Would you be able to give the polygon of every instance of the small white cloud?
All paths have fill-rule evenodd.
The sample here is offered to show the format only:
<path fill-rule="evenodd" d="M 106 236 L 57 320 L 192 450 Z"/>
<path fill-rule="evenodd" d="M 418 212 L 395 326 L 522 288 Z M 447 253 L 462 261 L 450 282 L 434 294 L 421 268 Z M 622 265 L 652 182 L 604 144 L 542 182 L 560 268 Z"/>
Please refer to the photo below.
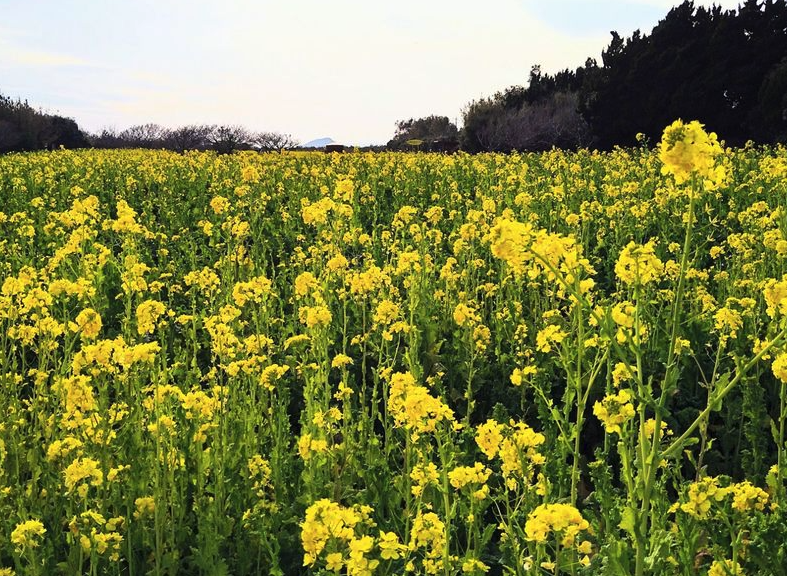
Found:
<path fill-rule="evenodd" d="M 95 64 L 84 59 L 69 54 L 52 52 L 33 49 L 22 48 L 6 40 L 0 39 L 0 66 L 12 67 L 17 66 L 46 67 L 95 67 Z"/>
<path fill-rule="evenodd" d="M 90 62 L 68 55 L 51 53 L 36 51 L 17 51 L 4 61 L 8 63 L 29 66 L 51 67 L 72 66 L 90 66 Z"/>

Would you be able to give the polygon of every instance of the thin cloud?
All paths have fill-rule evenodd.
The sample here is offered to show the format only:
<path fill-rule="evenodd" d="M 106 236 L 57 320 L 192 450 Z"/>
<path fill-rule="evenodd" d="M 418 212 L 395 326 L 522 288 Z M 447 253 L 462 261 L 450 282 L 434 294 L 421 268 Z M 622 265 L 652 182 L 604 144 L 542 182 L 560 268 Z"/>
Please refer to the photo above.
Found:
<path fill-rule="evenodd" d="M 49 67 L 100 67 L 95 63 L 79 57 L 64 53 L 45 51 L 36 49 L 24 48 L 6 41 L 0 40 L 0 66 L 4 66 L 8 67 L 15 66 Z"/>

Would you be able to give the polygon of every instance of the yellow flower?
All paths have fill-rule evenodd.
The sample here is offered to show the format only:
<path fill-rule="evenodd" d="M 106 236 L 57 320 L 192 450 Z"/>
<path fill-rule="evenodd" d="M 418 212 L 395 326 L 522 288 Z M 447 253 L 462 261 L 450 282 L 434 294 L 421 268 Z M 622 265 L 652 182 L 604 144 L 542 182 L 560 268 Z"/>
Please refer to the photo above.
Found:
<path fill-rule="evenodd" d="M 573 546 L 578 532 L 589 529 L 589 522 L 584 519 L 579 511 L 571 504 L 541 504 L 529 514 L 525 526 L 525 532 L 527 540 L 539 543 L 545 543 L 551 531 L 557 533 L 561 538 L 561 546 Z"/>
<path fill-rule="evenodd" d="M 125 200 L 119 200 L 117 206 L 117 219 L 111 223 L 112 230 L 118 233 L 127 232 L 133 234 L 139 234 L 145 231 L 144 227 L 137 223 L 136 220 L 137 213 L 128 204 Z"/>
<path fill-rule="evenodd" d="M 704 477 L 700 481 L 690 484 L 688 492 L 688 500 L 679 506 L 681 510 L 699 519 L 704 519 L 708 518 L 710 512 L 711 504 L 723 500 L 730 492 L 730 488 L 720 487 L 718 478 L 710 477 Z"/>
<path fill-rule="evenodd" d="M 11 543 L 15 545 L 18 552 L 23 553 L 28 548 L 37 548 L 40 544 L 39 538 L 43 536 L 46 532 L 43 523 L 38 520 L 28 520 L 17 525 L 11 534 Z"/>
<path fill-rule="evenodd" d="M 385 560 L 395 560 L 401 557 L 406 547 L 399 542 L 398 536 L 394 533 L 381 531 L 379 538 L 378 546 L 380 550 L 380 557 Z"/>
<path fill-rule="evenodd" d="M 135 507 L 134 518 L 137 519 L 147 516 L 151 516 L 155 510 L 155 499 L 152 497 L 140 497 L 135 500 Z"/>
<path fill-rule="evenodd" d="M 309 335 L 301 334 L 299 335 L 293 336 L 286 339 L 284 343 L 284 350 L 287 350 L 293 346 L 304 342 L 308 342 L 310 339 Z"/>
<path fill-rule="evenodd" d="M 473 324 L 480 322 L 480 318 L 475 310 L 465 304 L 461 303 L 456 306 L 456 307 L 453 313 L 453 317 L 458 326 L 462 326 L 467 323 Z"/>
<path fill-rule="evenodd" d="M 217 274 L 210 268 L 205 267 L 198 271 L 195 270 L 188 273 L 184 276 L 183 280 L 186 286 L 192 287 L 195 286 L 201 290 L 205 295 L 210 295 L 216 292 L 220 288 L 221 281 Z"/>
<path fill-rule="evenodd" d="M 251 165 L 244 165 L 241 170 L 241 180 L 246 183 L 255 183 L 259 182 L 260 176 L 259 172 L 255 166 Z"/>
<path fill-rule="evenodd" d="M 373 320 L 376 324 L 387 325 L 394 321 L 399 316 L 399 306 L 390 300 L 386 299 L 381 301 L 377 306 L 374 313 Z"/>
<path fill-rule="evenodd" d="M 677 120 L 664 130 L 663 136 L 659 148 L 659 157 L 663 164 L 662 173 L 673 175 L 677 184 L 681 184 L 689 180 L 693 174 L 706 178 L 715 177 L 714 171 L 716 164 L 716 157 L 723 152 L 715 133 L 707 133 L 699 122 L 695 120 L 685 124 L 681 120 Z"/>
<path fill-rule="evenodd" d="M 342 368 L 348 365 L 353 365 L 353 361 L 352 358 L 344 354 L 338 354 L 333 358 L 331 365 L 334 368 Z"/>
<path fill-rule="evenodd" d="M 732 508 L 739 512 L 746 512 L 750 510 L 755 509 L 760 511 L 764 510 L 769 498 L 769 494 L 760 488 L 753 485 L 748 481 L 732 484 L 730 488 L 733 498 Z"/>
<path fill-rule="evenodd" d="M 245 282 L 240 282 L 236 283 L 233 289 L 233 300 L 237 306 L 242 307 L 248 302 L 261 303 L 264 297 L 271 292 L 272 282 L 264 276 L 260 276 Z"/>
<path fill-rule="evenodd" d="M 527 253 L 534 236 L 532 225 L 518 222 L 507 219 L 501 219 L 490 231 L 489 236 L 492 254 L 497 258 L 503 260 L 519 275 L 524 274 L 526 262 L 532 257 Z"/>
<path fill-rule="evenodd" d="M 78 458 L 69 465 L 64 472 L 66 489 L 68 493 L 71 493 L 77 485 L 86 480 L 86 484 L 80 486 L 80 495 L 87 494 L 87 485 L 98 486 L 103 485 L 104 475 L 97 461 L 91 458 Z"/>
<path fill-rule="evenodd" d="M 491 474 L 491 470 L 482 464 L 477 462 L 471 467 L 462 466 L 454 468 L 448 474 L 451 485 L 458 490 L 463 488 L 471 484 L 484 484 L 488 479 Z"/>
<path fill-rule="evenodd" d="M 332 315 L 327 306 L 321 305 L 317 305 L 315 306 L 305 306 L 300 308 L 299 313 L 299 320 L 309 328 L 329 326 L 332 320 Z"/>
<path fill-rule="evenodd" d="M 780 281 L 773 279 L 768 279 L 764 284 L 763 293 L 767 306 L 766 312 L 771 318 L 775 318 L 779 315 L 787 315 L 787 274 L 785 274 Z"/>
<path fill-rule="evenodd" d="M 647 437 L 652 438 L 655 432 L 656 427 L 655 424 L 656 424 L 655 419 L 651 418 L 644 422 L 644 432 Z M 666 436 L 668 436 L 672 434 L 668 427 L 666 423 L 662 421 L 660 424 L 660 434 L 662 439 Z"/>
<path fill-rule="evenodd" d="M 373 539 L 368 536 L 356 537 L 356 527 L 366 522 L 372 510 L 368 507 L 360 507 L 346 508 L 328 499 L 321 499 L 307 508 L 304 521 L 300 524 L 301 530 L 301 541 L 304 552 L 303 566 L 313 566 L 329 543 L 334 541 L 333 550 L 347 546 L 351 550 L 349 559 L 345 560 L 340 552 L 331 552 L 325 557 L 330 570 L 340 570 L 343 563 L 348 563 L 348 573 L 354 573 L 350 568 L 350 562 L 355 562 L 357 567 L 363 563 L 368 569 L 373 562 L 363 557 L 373 547 Z"/>
<path fill-rule="evenodd" d="M 272 364 L 264 369 L 260 377 L 260 385 L 271 391 L 275 390 L 274 383 L 277 381 L 289 370 L 289 367 L 285 365 Z"/>
<path fill-rule="evenodd" d="M 737 332 L 743 325 L 743 320 L 740 312 L 727 307 L 722 307 L 717 310 L 714 316 L 714 326 L 717 331 L 724 333 L 723 338 L 726 340 L 727 335 L 732 338 L 737 338 Z"/>
<path fill-rule="evenodd" d="M 309 433 L 305 433 L 298 440 L 298 449 L 301 459 L 308 460 L 313 456 L 311 455 L 322 453 L 327 451 L 328 447 L 327 441 L 324 439 L 316 439 Z"/>
<path fill-rule="evenodd" d="M 342 554 L 338 552 L 334 552 L 336 553 L 331 553 L 326 556 L 326 569 L 337 572 L 341 571 L 344 564 L 344 560 Z"/>
<path fill-rule="evenodd" d="M 330 258 L 326 263 L 327 268 L 333 272 L 337 272 L 343 270 L 348 267 L 349 263 L 346 257 L 341 254 L 337 254 Z"/>
<path fill-rule="evenodd" d="M 487 573 L 490 568 L 484 563 L 477 559 L 469 559 L 462 563 L 462 572 L 468 574 Z"/>
<path fill-rule="evenodd" d="M 495 457 L 499 449 L 500 444 L 503 440 L 502 431 L 505 427 L 501 424 L 491 419 L 479 426 L 476 431 L 476 442 L 484 453 L 490 460 Z"/>
<path fill-rule="evenodd" d="M 97 406 L 93 389 L 91 385 L 91 377 L 84 375 L 77 375 L 72 377 L 57 379 L 53 387 L 53 391 L 59 392 L 63 401 L 65 409 L 68 414 L 83 413 L 95 410 Z"/>
<path fill-rule="evenodd" d="M 714 561 L 708 572 L 708 576 L 746 576 L 739 564 L 732 560 L 723 560 L 721 561 Z"/>
<path fill-rule="evenodd" d="M 423 513 L 419 511 L 412 525 L 408 547 L 412 551 L 421 548 L 442 551 L 445 540 L 445 525 L 441 519 L 433 512 Z"/>
<path fill-rule="evenodd" d="M 75 322 L 76 331 L 78 331 L 83 338 L 90 340 L 95 339 L 98 335 L 102 327 L 102 320 L 100 314 L 91 308 L 86 308 L 77 315 Z"/>
<path fill-rule="evenodd" d="M 454 418 L 453 411 L 439 399 L 430 394 L 427 388 L 416 384 L 414 377 L 409 373 L 395 373 L 391 377 L 388 408 L 394 419 L 395 426 L 420 433 L 430 433 L 435 431 L 438 423 L 444 421 L 453 422 Z"/>
<path fill-rule="evenodd" d="M 664 267 L 663 263 L 655 254 L 655 242 L 652 240 L 643 245 L 630 242 L 621 252 L 615 266 L 615 272 L 619 280 L 629 286 L 638 285 L 643 286 L 659 279 L 663 273 Z"/>
<path fill-rule="evenodd" d="M 327 223 L 329 212 L 335 210 L 337 205 L 332 199 L 325 197 L 314 203 L 310 203 L 306 198 L 302 198 L 302 208 L 301 215 L 305 224 L 315 225 L 321 225 Z"/>
<path fill-rule="evenodd" d="M 787 383 L 787 352 L 783 352 L 775 358 L 772 364 L 772 371 L 775 376 L 782 382 Z"/>
<path fill-rule="evenodd" d="M 74 450 L 81 448 L 83 446 L 83 442 L 74 437 L 68 437 L 61 440 L 56 440 L 51 443 L 47 450 L 46 460 L 51 462 L 57 460 L 66 456 Z"/>
<path fill-rule="evenodd" d="M 631 393 L 626 390 L 621 390 L 616 394 L 607 396 L 600 402 L 595 402 L 593 410 L 594 413 L 604 425 L 607 433 L 622 433 L 621 425 L 631 419 L 635 413 L 634 407 L 631 403 Z"/>
<path fill-rule="evenodd" d="M 210 200 L 210 206 L 215 214 L 221 214 L 226 211 L 229 207 L 229 200 L 225 197 L 218 195 Z"/>
<path fill-rule="evenodd" d="M 319 283 L 313 274 L 308 271 L 304 271 L 297 276 L 294 283 L 295 293 L 297 297 L 304 297 L 311 293 L 314 290 L 319 287 Z"/>
<path fill-rule="evenodd" d="M 152 333 L 155 329 L 158 319 L 163 315 L 166 310 L 165 304 L 153 300 L 149 300 L 142 303 L 138 306 L 136 311 L 137 325 L 137 330 L 140 335 L 144 335 Z"/>
<path fill-rule="evenodd" d="M 348 399 L 355 392 L 343 381 L 338 384 L 337 391 L 334 395 L 335 400 L 344 400 Z"/>
<path fill-rule="evenodd" d="M 436 466 L 433 462 L 428 462 L 415 465 L 409 476 L 414 481 L 414 485 L 411 487 L 411 491 L 414 496 L 418 497 L 422 496 L 425 488 L 431 484 L 436 484 L 439 480 L 439 472 Z"/>
<path fill-rule="evenodd" d="M 518 387 L 522 385 L 523 381 L 523 374 L 521 369 L 515 368 L 512 373 L 510 377 L 510 381 L 513 385 Z"/>
<path fill-rule="evenodd" d="M 549 325 L 538 332 L 536 339 L 536 346 L 539 351 L 546 353 L 552 352 L 552 344 L 559 344 L 569 335 L 556 325 Z"/>

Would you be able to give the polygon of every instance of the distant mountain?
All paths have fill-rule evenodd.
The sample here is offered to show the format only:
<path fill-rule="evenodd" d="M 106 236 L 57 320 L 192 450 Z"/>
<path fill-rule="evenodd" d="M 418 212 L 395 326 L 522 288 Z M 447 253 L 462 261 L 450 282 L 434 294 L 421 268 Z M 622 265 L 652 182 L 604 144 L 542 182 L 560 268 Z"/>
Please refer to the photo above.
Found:
<path fill-rule="evenodd" d="M 326 146 L 335 142 L 332 138 L 326 137 L 323 138 L 312 140 L 302 145 L 302 147 L 307 148 L 321 148 Z"/>

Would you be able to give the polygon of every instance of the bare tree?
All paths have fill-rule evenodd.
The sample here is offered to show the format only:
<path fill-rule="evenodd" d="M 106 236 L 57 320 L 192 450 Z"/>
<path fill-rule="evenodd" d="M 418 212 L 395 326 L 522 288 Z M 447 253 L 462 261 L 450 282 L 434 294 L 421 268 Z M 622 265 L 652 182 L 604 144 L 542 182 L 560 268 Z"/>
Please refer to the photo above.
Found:
<path fill-rule="evenodd" d="M 214 129 L 214 127 L 209 125 L 186 125 L 170 131 L 168 136 L 167 147 L 175 150 L 181 152 L 188 150 L 201 149 L 206 148 L 209 144 L 208 138 Z"/>
<path fill-rule="evenodd" d="M 89 140 L 92 146 L 99 148 L 118 148 L 122 147 L 122 141 L 116 128 L 112 127 L 104 127 L 98 132 L 89 135 Z"/>
<path fill-rule="evenodd" d="M 576 93 L 556 92 L 544 100 L 531 104 L 525 103 L 519 108 L 507 108 L 498 102 L 482 103 L 488 107 L 484 111 L 483 121 L 474 126 L 474 138 L 483 150 L 503 152 L 514 150 L 529 150 L 534 151 L 547 150 L 552 147 L 573 148 L 589 144 L 590 138 L 589 127 L 577 110 L 578 98 Z"/>
<path fill-rule="evenodd" d="M 120 133 L 119 137 L 127 147 L 144 148 L 154 148 L 163 147 L 168 136 L 169 132 L 166 128 L 154 123 L 148 123 L 130 127 Z"/>
<path fill-rule="evenodd" d="M 238 150 L 248 148 L 250 140 L 250 134 L 246 129 L 239 125 L 221 125 L 214 128 L 207 137 L 208 142 L 211 144 L 212 148 L 221 154 L 228 154 Z"/>
<path fill-rule="evenodd" d="M 294 139 L 291 135 L 277 132 L 261 132 L 253 135 L 250 140 L 252 146 L 261 152 L 265 152 L 276 151 L 281 153 L 283 150 L 292 148 L 298 145 L 298 141 Z"/>

